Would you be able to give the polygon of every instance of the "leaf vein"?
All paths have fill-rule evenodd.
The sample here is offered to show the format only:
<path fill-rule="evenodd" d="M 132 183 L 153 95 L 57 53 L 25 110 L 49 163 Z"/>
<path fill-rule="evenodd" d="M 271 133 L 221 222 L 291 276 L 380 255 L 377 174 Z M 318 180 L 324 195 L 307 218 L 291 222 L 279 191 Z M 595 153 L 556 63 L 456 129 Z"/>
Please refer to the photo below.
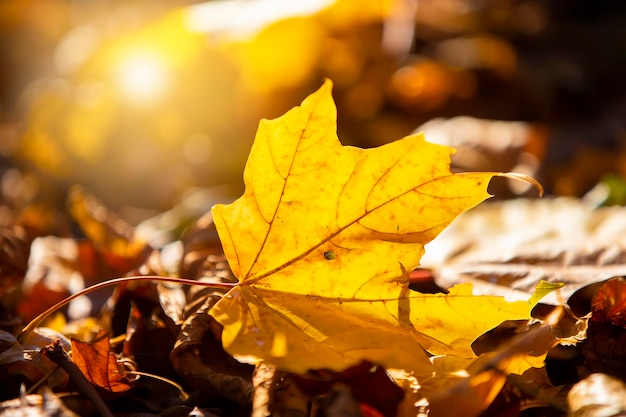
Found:
<path fill-rule="evenodd" d="M 249 279 L 249 273 L 246 275 L 245 284 L 250 285 L 289 267 L 290 266 L 303 259 L 326 243 L 340 234 L 353 225 L 358 223 L 370 214 L 390 203 L 391 203 L 411 192 L 419 192 L 418 188 L 422 187 L 432 182 L 441 180 L 445 178 L 453 177 L 456 174 L 452 174 L 429 180 L 399 194 L 378 205 L 369 210 L 365 209 L 364 213 L 343 226 L 339 226 L 336 231 L 331 233 L 325 238 L 315 245 L 306 250 L 299 255 L 260 275 Z M 262 248 L 255 257 L 254 264 L 258 259 Z M 268 231 L 264 239 L 264 245 L 270 232 Z M 422 193 L 421 194 L 427 195 L 428 194 Z"/>
<path fill-rule="evenodd" d="M 244 275 L 242 281 L 249 280 L 250 275 L 259 258 L 266 246 L 265 246 L 272 231 L 272 226 L 277 215 L 283 198 L 285 194 L 285 190 L 289 181 L 291 172 L 293 168 L 296 157 L 298 155 L 299 149 L 303 141 L 308 125 L 311 123 L 314 112 L 313 110 L 308 116 L 297 143 L 296 148 L 292 156 L 286 178 L 280 177 L 284 179 L 282 188 L 280 191 L 280 196 L 274 209 L 271 220 L 267 222 L 269 226 L 267 233 L 266 233 L 257 253 L 248 270 Z M 277 170 L 276 163 L 272 155 L 273 164 Z M 272 146 L 269 146 L 272 156 L 271 150 Z M 255 197 L 255 201 L 258 203 Z"/>

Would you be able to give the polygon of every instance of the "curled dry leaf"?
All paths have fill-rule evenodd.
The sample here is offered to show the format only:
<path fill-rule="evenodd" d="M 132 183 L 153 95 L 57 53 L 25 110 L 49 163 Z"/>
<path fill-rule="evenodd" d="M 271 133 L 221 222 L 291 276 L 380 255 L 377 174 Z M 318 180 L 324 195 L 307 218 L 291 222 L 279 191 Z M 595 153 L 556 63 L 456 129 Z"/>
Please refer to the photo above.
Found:
<path fill-rule="evenodd" d="M 24 351 L 23 347 L 12 334 L 4 330 L 0 330 L 0 365 L 21 361 L 25 360 Z"/>
<path fill-rule="evenodd" d="M 602 285 L 595 294 L 592 300 L 592 313 L 591 322 L 604 322 L 612 324 L 626 329 L 626 280 L 622 277 L 617 277 L 609 280 Z"/>
<path fill-rule="evenodd" d="M 204 299 L 204 303 L 192 314 L 186 319 L 181 328 L 178 338 L 170 356 L 172 364 L 178 373 L 188 385 L 202 391 L 207 398 L 225 398 L 245 409 L 251 406 L 252 396 L 252 386 L 251 379 L 253 368 L 249 365 L 239 363 L 224 351 L 219 340 L 221 326 L 207 313 L 222 295 L 216 294 Z"/>
<path fill-rule="evenodd" d="M 133 358 L 141 371 L 167 377 L 174 373 L 169 359 L 170 353 L 178 335 L 179 327 L 166 315 L 157 298 L 155 286 L 151 285 L 143 288 L 139 286 L 133 289 L 128 288 L 117 294 L 116 305 L 120 309 L 113 312 L 112 320 L 113 328 L 118 328 L 114 323 L 124 324 L 124 330 L 119 334 L 125 334 L 122 352 L 125 356 Z"/>
<path fill-rule="evenodd" d="M 129 377 L 126 373 L 127 370 L 121 361 L 119 361 L 115 353 L 110 350 L 108 335 L 105 331 L 100 331 L 97 335 L 93 343 L 86 343 L 73 339 L 71 340 L 73 361 L 85 376 L 89 382 L 101 388 L 114 393 L 126 391 L 131 388 L 134 377 Z"/>
<path fill-rule="evenodd" d="M 34 349 L 29 352 L 26 349 L 12 334 L 0 329 L 0 399 L 11 398 L 19 393 L 19 388 L 24 382 L 24 377 L 33 382 L 35 382 L 54 370 L 54 364 L 50 362 L 47 358 L 41 358 L 40 355 L 34 355 Z M 67 376 L 61 372 L 55 373 L 50 380 L 51 386 L 63 384 L 67 381 Z M 39 335 L 33 335 L 34 338 Z"/>
<path fill-rule="evenodd" d="M 48 386 L 52 388 L 62 387 L 66 385 L 68 381 L 67 374 L 59 370 L 57 366 L 44 355 L 36 354 L 31 353 L 21 361 L 15 362 L 8 364 L 10 371 L 15 374 L 23 374 L 33 382 L 38 381 L 46 375 L 50 375 L 47 379 Z M 69 350 L 70 346 L 70 341 L 62 334 L 54 330 L 44 327 L 38 327 L 33 331 L 28 333 L 19 340 L 25 352 L 34 352 L 46 345 L 51 343 L 55 340 L 59 340 L 60 344 L 65 350 Z"/>
<path fill-rule="evenodd" d="M 261 122 L 244 173 L 246 189 L 242 197 L 230 205 L 218 205 L 213 208 L 214 220 L 231 268 L 240 281 L 210 312 L 224 327 L 222 338 L 226 350 L 231 354 L 265 360 L 293 373 L 323 368 L 339 371 L 364 360 L 419 373 L 430 373 L 433 367 L 423 349 L 433 353 L 474 357 L 470 344 L 475 338 L 504 320 L 529 318 L 528 302 L 509 303 L 498 297 L 474 297 L 467 286 L 454 287 L 447 296 L 412 293 L 408 287 L 408 272 L 417 267 L 425 245 L 458 215 L 489 197 L 486 189 L 491 178 L 502 174 L 492 173 L 452 174 L 449 169 L 451 148 L 427 143 L 421 135 L 416 135 L 373 149 L 361 149 L 340 144 L 336 135 L 336 110 L 331 95 L 331 82 L 326 82 L 322 88 L 279 119 Z"/>

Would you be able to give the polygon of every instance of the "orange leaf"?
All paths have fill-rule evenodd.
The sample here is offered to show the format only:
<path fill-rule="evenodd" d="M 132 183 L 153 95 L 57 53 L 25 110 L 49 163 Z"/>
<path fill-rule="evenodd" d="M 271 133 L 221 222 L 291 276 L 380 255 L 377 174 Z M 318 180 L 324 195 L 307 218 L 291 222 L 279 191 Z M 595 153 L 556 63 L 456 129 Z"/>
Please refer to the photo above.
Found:
<path fill-rule="evenodd" d="M 93 343 L 85 343 L 71 338 L 72 352 L 72 358 L 75 364 L 92 384 L 111 392 L 122 392 L 131 388 L 123 368 L 119 366 L 115 353 L 111 352 L 107 333 L 101 330 Z"/>
<path fill-rule="evenodd" d="M 622 277 L 617 277 L 609 280 L 600 287 L 594 296 L 592 302 L 592 316 L 591 320 L 595 322 L 609 322 L 617 326 L 626 327 L 626 318 L 624 314 L 626 307 L 626 280 Z"/>

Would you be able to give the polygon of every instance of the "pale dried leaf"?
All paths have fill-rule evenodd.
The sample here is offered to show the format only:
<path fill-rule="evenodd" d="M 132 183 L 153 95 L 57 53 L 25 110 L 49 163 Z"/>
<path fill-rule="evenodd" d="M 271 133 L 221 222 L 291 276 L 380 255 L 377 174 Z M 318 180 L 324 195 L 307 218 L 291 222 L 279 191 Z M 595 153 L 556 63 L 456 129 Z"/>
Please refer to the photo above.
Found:
<path fill-rule="evenodd" d="M 497 203 L 488 203 L 462 215 L 428 246 L 421 265 L 433 268 L 439 285 L 450 286 L 460 282 L 474 282 L 475 293 L 498 294 L 514 299 L 526 299 L 540 281 L 565 283 L 566 287 L 545 297 L 542 302 L 559 304 L 580 288 L 591 283 L 626 274 L 626 208 L 618 207 L 595 208 L 580 200 L 560 198 L 556 199 L 529 200 L 523 199 Z"/>
<path fill-rule="evenodd" d="M 626 383 L 605 374 L 596 373 L 591 375 L 573 386 L 567 397 L 570 410 L 570 416 L 575 417 L 607 417 L 626 414 Z"/>

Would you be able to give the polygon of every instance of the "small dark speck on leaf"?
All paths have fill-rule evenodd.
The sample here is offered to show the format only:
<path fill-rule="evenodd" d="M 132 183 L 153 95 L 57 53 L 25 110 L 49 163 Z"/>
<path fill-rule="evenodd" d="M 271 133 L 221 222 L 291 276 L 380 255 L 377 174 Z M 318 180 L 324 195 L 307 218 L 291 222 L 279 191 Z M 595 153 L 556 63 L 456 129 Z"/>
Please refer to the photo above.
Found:
<path fill-rule="evenodd" d="M 325 251 L 323 255 L 325 259 L 331 261 L 329 260 L 334 260 L 336 259 L 336 255 L 335 254 L 332 250 L 328 251 Z"/>

